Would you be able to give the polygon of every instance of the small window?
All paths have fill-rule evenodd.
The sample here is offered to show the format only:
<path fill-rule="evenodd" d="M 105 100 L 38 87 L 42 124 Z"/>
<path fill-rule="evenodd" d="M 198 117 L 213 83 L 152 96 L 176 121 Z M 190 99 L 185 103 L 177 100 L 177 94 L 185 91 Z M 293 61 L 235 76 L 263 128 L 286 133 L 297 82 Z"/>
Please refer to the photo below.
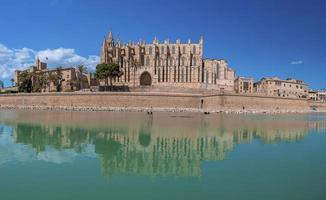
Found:
<path fill-rule="evenodd" d="M 151 45 L 149 48 L 149 54 L 152 55 L 152 52 L 153 50 Z"/>
<path fill-rule="evenodd" d="M 172 54 L 175 54 L 175 46 L 172 46 Z"/>
<path fill-rule="evenodd" d="M 164 54 L 164 46 L 161 46 L 161 54 Z"/>
<path fill-rule="evenodd" d="M 183 54 L 187 53 L 186 52 L 186 48 L 187 47 L 183 46 Z"/>
<path fill-rule="evenodd" d="M 196 54 L 196 46 L 193 46 L 193 54 Z"/>
<path fill-rule="evenodd" d="M 150 60 L 148 55 L 146 58 L 146 66 L 149 66 L 150 64 Z"/>

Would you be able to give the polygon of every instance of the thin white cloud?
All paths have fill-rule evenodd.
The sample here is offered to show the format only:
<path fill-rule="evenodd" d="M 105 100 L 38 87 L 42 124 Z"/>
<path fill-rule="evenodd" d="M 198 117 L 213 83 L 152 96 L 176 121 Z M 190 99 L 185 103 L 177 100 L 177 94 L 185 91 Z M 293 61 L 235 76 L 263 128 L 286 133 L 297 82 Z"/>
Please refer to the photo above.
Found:
<path fill-rule="evenodd" d="M 294 65 L 298 65 L 303 64 L 303 61 L 301 60 L 295 60 L 297 61 L 293 61 L 289 64 Z"/>
<path fill-rule="evenodd" d="M 99 62 L 99 57 L 95 55 L 91 55 L 86 57 L 79 55 L 75 52 L 75 49 L 69 48 L 62 48 L 41 50 L 39 51 L 28 48 L 16 49 L 12 49 L 0 43 L 0 79 L 7 79 L 13 76 L 15 70 L 25 69 L 30 66 L 35 62 L 35 57 L 39 56 L 42 62 L 47 62 L 49 67 L 56 67 L 60 66 L 67 67 L 74 67 L 81 64 L 85 65 L 89 70 L 94 71 L 95 67 Z"/>

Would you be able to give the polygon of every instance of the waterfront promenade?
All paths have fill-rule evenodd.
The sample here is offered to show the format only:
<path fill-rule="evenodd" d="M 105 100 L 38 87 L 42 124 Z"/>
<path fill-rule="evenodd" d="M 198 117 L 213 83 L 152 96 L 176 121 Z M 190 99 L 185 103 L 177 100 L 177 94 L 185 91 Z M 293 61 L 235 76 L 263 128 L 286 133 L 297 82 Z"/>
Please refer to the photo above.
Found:
<path fill-rule="evenodd" d="M 275 97 L 271 97 L 255 95 L 243 95 L 228 93 L 214 93 L 210 92 L 202 93 L 179 93 L 157 92 L 66 92 L 64 93 L 40 93 L 8 94 L 0 95 L 0 107 L 4 109 L 24 109 L 47 110 L 67 110 L 90 111 L 156 111 L 179 112 L 203 112 L 246 113 L 293 113 L 322 112 L 326 112 L 326 103 L 312 102 L 306 99 Z"/>

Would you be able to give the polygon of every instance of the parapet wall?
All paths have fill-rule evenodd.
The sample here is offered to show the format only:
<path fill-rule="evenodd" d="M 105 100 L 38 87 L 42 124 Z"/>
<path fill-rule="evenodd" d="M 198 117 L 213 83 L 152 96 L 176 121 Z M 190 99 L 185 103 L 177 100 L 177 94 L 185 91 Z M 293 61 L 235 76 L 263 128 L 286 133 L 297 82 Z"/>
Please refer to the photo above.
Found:
<path fill-rule="evenodd" d="M 151 109 L 171 111 L 200 111 L 204 110 L 212 112 L 226 111 L 227 112 L 239 112 L 243 111 L 254 112 L 309 112 L 311 109 L 311 103 L 304 99 L 298 99 L 274 97 L 255 96 L 228 94 L 183 94 L 179 93 L 127 92 L 107 92 L 79 93 L 51 93 L 29 94 L 16 94 L 0 95 L 0 103 L 1 107 L 22 107 L 26 108 L 30 107 L 34 108 L 65 107 L 65 109 L 76 108 L 83 108 L 99 110 L 110 110 L 116 108 L 128 110 L 139 109 Z M 326 104 L 321 103 L 316 106 L 318 111 L 326 111 Z"/>

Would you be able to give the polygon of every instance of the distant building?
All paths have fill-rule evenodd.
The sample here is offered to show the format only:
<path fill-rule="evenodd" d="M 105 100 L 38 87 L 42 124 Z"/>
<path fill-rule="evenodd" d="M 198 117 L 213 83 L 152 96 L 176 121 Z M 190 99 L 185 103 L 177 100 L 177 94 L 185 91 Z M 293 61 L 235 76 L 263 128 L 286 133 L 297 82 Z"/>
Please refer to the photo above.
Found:
<path fill-rule="evenodd" d="M 289 78 L 285 80 L 280 79 L 276 77 L 272 77 L 274 78 L 263 78 L 258 82 L 254 83 L 254 90 L 256 93 L 263 94 L 269 96 L 287 97 L 298 98 L 308 98 L 308 86 L 303 81 Z"/>
<path fill-rule="evenodd" d="M 155 38 L 151 44 L 146 44 L 143 40 L 136 43 L 131 41 L 126 44 L 122 44 L 119 37 L 116 42 L 111 31 L 107 40 L 105 37 L 102 44 L 100 59 L 100 63 L 118 63 L 124 74 L 120 78 L 115 80 L 115 85 L 123 85 L 131 87 L 147 86 L 151 86 L 187 88 L 203 88 L 219 90 L 228 90 L 233 91 L 234 77 L 234 71 L 230 68 L 225 60 L 207 59 L 203 59 L 203 37 L 196 43 L 192 43 L 190 40 L 186 43 L 182 43 L 178 39 L 174 44 L 167 40 L 161 43 Z"/>
<path fill-rule="evenodd" d="M 309 90 L 308 95 L 310 100 L 315 101 L 319 100 L 318 99 L 318 95 L 316 94 L 319 92 L 315 91 Z"/>
<path fill-rule="evenodd" d="M 321 90 L 317 91 L 317 100 L 324 102 L 326 102 L 326 90 Z"/>
<path fill-rule="evenodd" d="M 253 78 L 237 77 L 234 81 L 234 90 L 236 93 L 240 93 L 240 94 L 244 93 L 248 93 L 250 94 L 254 92 L 253 81 L 254 83 Z"/>
<path fill-rule="evenodd" d="M 79 89 L 78 77 L 82 76 L 81 75 L 78 70 L 72 67 L 63 67 L 61 68 L 62 78 L 62 91 L 69 91 Z M 16 70 L 15 72 L 15 76 L 14 78 L 16 87 L 17 85 L 18 87 L 20 83 L 19 80 L 19 75 L 24 71 L 31 73 L 39 71 L 48 73 L 48 74 L 57 72 L 56 71 L 56 69 L 48 69 L 46 63 L 41 62 L 39 58 L 37 58 L 34 65 L 30 66 L 31 67 L 25 70 Z M 49 81 L 49 85 L 50 86 L 46 87 L 45 91 L 56 91 L 56 87 L 53 82 Z M 89 88 L 89 86 L 87 78 L 88 76 L 83 74 L 83 88 Z"/>
<path fill-rule="evenodd" d="M 326 102 L 326 90 L 315 90 L 317 91 L 310 90 L 309 93 L 309 99 L 313 101 L 317 101 Z"/>

